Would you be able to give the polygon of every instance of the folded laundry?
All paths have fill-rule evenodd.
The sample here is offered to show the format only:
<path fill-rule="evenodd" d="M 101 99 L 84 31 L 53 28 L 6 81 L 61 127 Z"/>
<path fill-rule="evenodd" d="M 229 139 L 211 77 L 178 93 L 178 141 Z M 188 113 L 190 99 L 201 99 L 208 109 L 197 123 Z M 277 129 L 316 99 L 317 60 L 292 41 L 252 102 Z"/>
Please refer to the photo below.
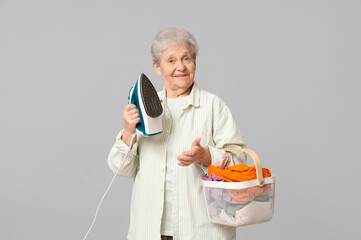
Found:
<path fill-rule="evenodd" d="M 263 184 L 261 175 L 256 182 L 257 172 L 255 166 L 249 166 L 245 164 L 240 164 L 231 166 L 225 169 L 219 168 L 211 164 L 208 169 L 208 175 L 202 180 L 215 181 L 222 181 L 225 183 L 216 183 L 204 182 L 203 186 L 206 197 L 206 202 L 208 209 L 208 215 L 211 222 L 235 227 L 264 222 L 271 220 L 273 215 L 274 193 L 274 177 L 271 176 L 270 170 L 266 168 L 262 168 L 262 174 L 264 179 Z M 258 171 L 259 163 L 255 160 Z"/>
<path fill-rule="evenodd" d="M 220 169 L 213 165 L 210 165 L 208 171 L 208 175 L 215 175 L 223 179 L 227 182 L 240 182 L 252 180 L 257 179 L 256 170 L 254 165 L 250 167 L 245 164 L 240 164 L 238 165 L 234 165 L 229 167 L 225 169 Z M 256 196 L 261 195 L 265 195 L 271 192 L 271 188 L 270 184 L 262 186 L 258 186 L 242 189 L 237 189 L 227 190 L 230 196 L 237 201 L 253 201 Z M 269 169 L 265 168 L 262 168 L 263 177 L 270 177 L 271 173 Z"/>
<path fill-rule="evenodd" d="M 272 217 L 273 213 L 273 207 L 272 205 L 273 201 L 265 202 L 260 202 L 254 201 L 249 204 L 236 212 L 235 221 L 238 224 L 242 224 L 242 225 L 261 222 L 269 220 Z"/>
<path fill-rule="evenodd" d="M 208 205 L 208 213 L 212 216 L 214 216 L 219 215 L 222 209 L 222 204 L 221 206 L 222 198 L 222 189 L 220 188 L 204 188 L 204 190 L 207 202 L 208 202 L 207 207 Z M 224 179 L 221 178 L 216 175 L 212 174 L 212 175 L 203 177 L 203 180 L 210 181 L 219 181 L 224 182 Z"/>
<path fill-rule="evenodd" d="M 247 201 L 238 201 L 231 197 L 227 191 L 224 191 L 223 194 L 223 200 L 231 204 L 246 204 L 249 202 Z"/>
<path fill-rule="evenodd" d="M 229 216 L 223 209 L 220 214 L 216 216 L 212 216 L 211 219 L 216 222 L 219 223 L 229 225 L 234 225 L 235 223 L 235 218 L 231 216 Z"/>
<path fill-rule="evenodd" d="M 216 187 L 205 187 L 204 190 L 207 202 L 208 212 L 213 221 L 233 225 L 244 225 L 253 223 L 255 221 L 261 221 L 265 218 L 271 218 L 273 212 L 271 199 L 269 194 L 272 190 L 271 184 L 266 184 L 262 186 L 257 186 L 240 189 L 227 189 Z M 214 172 L 208 176 L 204 176 L 203 180 L 210 181 L 218 181 L 222 182 L 227 181 L 233 181 L 237 179 L 252 178 L 256 179 L 255 169 L 244 164 L 240 164 L 245 166 L 243 166 L 224 169 L 218 169 L 215 167 L 207 172 Z M 268 169 L 263 169 L 263 173 L 265 177 L 269 177 L 271 173 Z M 254 171 L 254 176 L 252 177 L 252 171 Z"/>
<path fill-rule="evenodd" d="M 273 212 L 273 201 L 265 202 L 261 202 L 253 201 L 244 207 L 236 211 L 234 216 L 227 214 L 226 210 L 222 210 L 218 215 L 211 217 L 212 221 L 223 224 L 237 226 L 257 223 L 266 221 L 272 218 Z"/>
<path fill-rule="evenodd" d="M 245 164 L 238 164 L 240 165 L 235 165 L 228 167 L 225 169 L 220 169 L 213 165 L 210 165 L 208 169 L 208 174 L 209 176 L 213 174 L 214 174 L 223 179 L 227 182 L 240 182 L 252 180 L 257 179 L 256 171 L 255 166 L 249 166 Z M 265 178 L 271 176 L 271 174 L 270 170 L 266 168 L 262 168 L 263 177 Z"/>
<path fill-rule="evenodd" d="M 224 182 L 224 179 L 214 174 L 210 174 L 212 175 L 207 176 L 209 175 L 204 176 L 203 179 L 203 180 L 212 181 L 219 181 Z"/>
<path fill-rule="evenodd" d="M 222 196 L 222 189 L 218 188 L 205 188 L 205 192 L 206 198 L 208 201 L 212 199 L 216 200 L 219 202 L 221 200 Z M 224 182 L 224 179 L 221 178 L 216 175 L 212 174 L 210 176 L 206 176 L 202 179 L 204 180 L 211 181 L 219 181 Z"/>
<path fill-rule="evenodd" d="M 223 205 L 222 207 L 226 213 L 230 216 L 231 216 L 235 217 L 236 211 L 243 208 L 249 204 L 249 202 L 245 202 L 241 204 L 233 204 L 226 201 L 223 201 Z"/>
<path fill-rule="evenodd" d="M 266 202 L 269 201 L 270 197 L 270 194 L 266 194 L 268 195 L 261 195 L 255 196 L 254 201 Z"/>
<path fill-rule="evenodd" d="M 208 206 L 208 211 L 209 215 L 214 216 L 219 215 L 222 210 L 221 206 L 220 205 L 217 201 L 213 201 L 207 204 Z"/>
<path fill-rule="evenodd" d="M 257 195 L 265 195 L 270 193 L 272 189 L 271 188 L 271 184 L 267 184 L 263 186 L 258 186 L 241 189 L 228 189 L 227 191 L 231 197 L 238 201 L 253 201 Z"/>

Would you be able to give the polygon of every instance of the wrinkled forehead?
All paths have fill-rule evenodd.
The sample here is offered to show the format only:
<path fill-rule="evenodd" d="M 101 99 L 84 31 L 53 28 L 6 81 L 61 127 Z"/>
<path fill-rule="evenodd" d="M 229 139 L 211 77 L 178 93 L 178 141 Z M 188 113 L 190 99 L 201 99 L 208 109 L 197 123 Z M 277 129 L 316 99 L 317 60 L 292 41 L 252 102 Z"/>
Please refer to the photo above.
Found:
<path fill-rule="evenodd" d="M 193 56 L 190 46 L 186 43 L 182 44 L 177 44 L 171 45 L 166 48 L 162 51 L 162 58 L 177 57 L 182 57 L 187 55 L 189 56 Z"/>

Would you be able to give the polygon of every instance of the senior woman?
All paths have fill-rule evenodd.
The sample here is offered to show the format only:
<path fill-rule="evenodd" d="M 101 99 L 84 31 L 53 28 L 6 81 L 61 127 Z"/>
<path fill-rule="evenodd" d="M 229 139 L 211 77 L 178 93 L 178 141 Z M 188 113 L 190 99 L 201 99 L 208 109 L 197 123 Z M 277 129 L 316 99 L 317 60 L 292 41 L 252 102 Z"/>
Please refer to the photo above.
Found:
<path fill-rule="evenodd" d="M 153 61 L 153 66 L 156 72 L 164 81 L 164 89 L 158 93 L 164 111 L 162 115 L 163 133 L 146 138 L 139 132 L 131 145 L 131 136 L 136 130 L 136 124 L 140 121 L 138 109 L 135 105 L 129 104 L 125 107 L 123 114 L 124 122 L 124 127 L 117 136 L 108 158 L 108 163 L 113 172 L 117 171 L 121 162 L 125 161 L 118 175 L 135 179 L 131 198 L 130 223 L 128 239 L 133 240 L 173 239 L 182 240 L 229 240 L 236 239 L 236 231 L 234 227 L 211 223 L 208 219 L 202 184 L 202 179 L 207 172 L 208 166 L 212 164 L 220 168 L 224 168 L 231 165 L 245 163 L 247 157 L 241 152 L 227 153 L 219 149 L 224 147 L 245 148 L 244 142 L 234 119 L 229 109 L 224 102 L 216 95 L 199 88 L 195 81 L 196 59 L 198 52 L 197 42 L 193 35 L 181 28 L 168 28 L 160 31 L 156 34 L 151 49 Z M 129 147 L 132 147 L 126 159 L 124 159 L 125 154 Z"/>

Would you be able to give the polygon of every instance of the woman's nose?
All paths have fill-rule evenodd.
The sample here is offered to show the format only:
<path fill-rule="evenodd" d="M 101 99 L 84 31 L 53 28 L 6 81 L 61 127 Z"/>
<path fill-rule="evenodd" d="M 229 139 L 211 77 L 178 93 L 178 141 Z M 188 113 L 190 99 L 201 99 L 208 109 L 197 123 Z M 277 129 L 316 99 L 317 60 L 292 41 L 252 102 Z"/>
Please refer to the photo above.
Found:
<path fill-rule="evenodd" d="M 177 70 L 183 71 L 185 68 L 185 66 L 183 62 L 182 61 L 178 61 L 177 66 Z"/>

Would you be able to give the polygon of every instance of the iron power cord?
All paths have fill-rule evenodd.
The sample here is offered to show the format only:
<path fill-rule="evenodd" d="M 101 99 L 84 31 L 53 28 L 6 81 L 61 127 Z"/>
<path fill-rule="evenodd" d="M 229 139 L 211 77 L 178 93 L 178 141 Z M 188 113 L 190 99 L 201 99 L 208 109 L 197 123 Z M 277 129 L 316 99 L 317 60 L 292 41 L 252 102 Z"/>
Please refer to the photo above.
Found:
<path fill-rule="evenodd" d="M 122 162 L 117 171 L 113 177 L 105 192 L 102 197 L 96 209 L 95 215 L 93 221 L 90 226 L 88 230 L 83 239 L 84 240 L 86 239 L 92 228 L 96 220 L 98 213 L 100 207 L 105 197 L 109 191 L 115 179 L 119 172 L 122 168 L 125 161 L 129 152 L 133 145 L 133 138 L 134 140 L 136 133 L 135 135 L 135 131 L 132 135 L 130 142 L 130 145 L 128 149 Z"/>

